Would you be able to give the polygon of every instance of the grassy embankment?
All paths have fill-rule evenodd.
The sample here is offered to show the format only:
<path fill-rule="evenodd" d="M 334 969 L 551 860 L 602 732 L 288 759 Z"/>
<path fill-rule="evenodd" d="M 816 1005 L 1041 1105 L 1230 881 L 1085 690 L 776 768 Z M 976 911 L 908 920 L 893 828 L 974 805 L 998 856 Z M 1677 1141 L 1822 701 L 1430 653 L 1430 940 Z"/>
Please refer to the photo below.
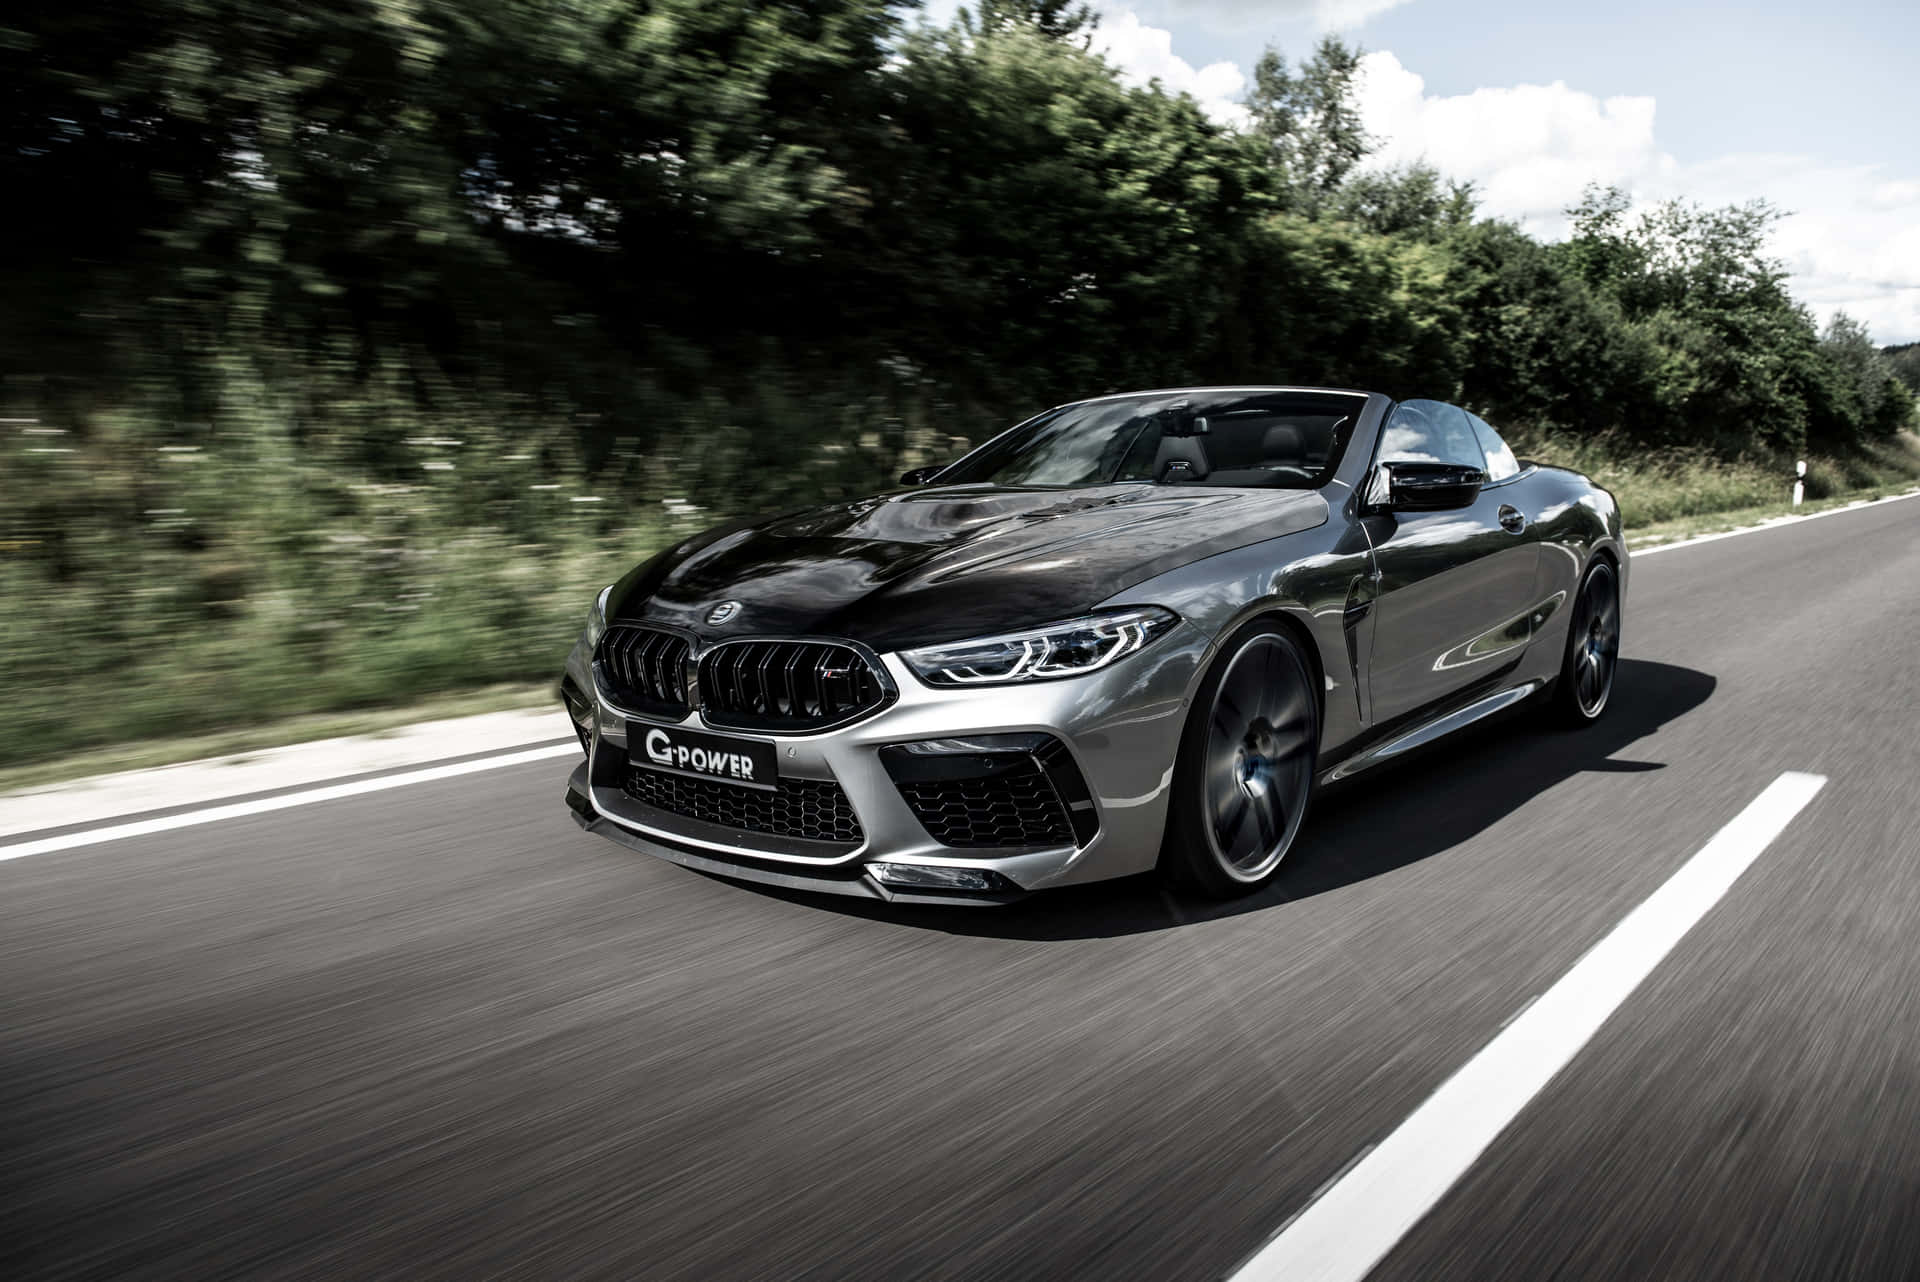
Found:
<path fill-rule="evenodd" d="M 1584 472 L 1617 495 L 1632 543 L 1659 542 L 1720 529 L 1731 529 L 1791 513 L 1791 462 L 1727 461 L 1698 450 L 1622 451 L 1560 436 L 1515 442 L 1517 454 Z M 1809 460 L 1802 514 L 1847 502 L 1906 491 L 1920 483 L 1920 437 L 1905 433 L 1853 455 L 1839 458 L 1815 457 Z"/>
<path fill-rule="evenodd" d="M 516 484 L 536 505 L 537 540 L 525 534 L 527 498 L 514 501 L 519 532 L 491 525 L 445 477 L 419 486 L 348 484 L 285 465 L 265 486 L 256 461 L 236 468 L 210 458 L 161 464 L 166 498 L 148 496 L 151 479 L 54 455 L 42 483 L 86 479 L 55 508 L 68 514 L 57 529 L 11 530 L 0 542 L 0 687 L 0 791 L 81 775 L 386 728 L 418 720 L 542 703 L 594 591 L 641 556 L 717 518 L 674 497 L 611 501 L 577 477 Z M 1716 460 L 1700 452 L 1617 453 L 1591 443 L 1541 438 L 1520 442 L 1522 455 L 1583 470 L 1619 496 L 1635 546 L 1787 516 L 1790 481 L 1780 465 Z M 1920 439 L 1907 434 L 1858 457 L 1811 460 L 1804 513 L 1920 485 Z"/>

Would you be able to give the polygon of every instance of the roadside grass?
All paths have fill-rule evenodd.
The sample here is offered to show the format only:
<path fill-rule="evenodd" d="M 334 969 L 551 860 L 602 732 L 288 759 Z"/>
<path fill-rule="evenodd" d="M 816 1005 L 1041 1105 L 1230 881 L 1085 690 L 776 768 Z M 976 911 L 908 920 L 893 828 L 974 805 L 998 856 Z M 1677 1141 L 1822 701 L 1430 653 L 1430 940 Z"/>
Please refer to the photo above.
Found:
<path fill-rule="evenodd" d="M 581 502 L 586 483 L 524 485 L 504 516 L 459 511 L 460 491 L 355 481 L 257 459 L 226 467 L 213 460 L 152 475 L 92 467 L 62 476 L 0 469 L 0 500 L 35 501 L 46 514 L 38 524 L 13 523 L 0 545 L 0 790 L 348 734 L 370 733 L 417 721 L 545 702 L 596 590 L 654 551 L 726 515 L 656 494 Z M 1625 452 L 1597 442 L 1546 437 L 1516 443 L 1523 456 L 1584 471 L 1619 497 L 1632 546 L 1644 546 L 1788 516 L 1791 472 L 1774 461 L 1720 461 L 1694 451 Z M 1853 457 L 1812 459 L 1803 514 L 1920 485 L 1920 439 L 1908 433 Z"/>
<path fill-rule="evenodd" d="M 411 540 L 421 564 L 396 582 L 367 582 L 356 572 L 332 586 L 309 565 L 293 571 L 307 586 L 265 590 L 215 609 L 173 601 L 164 558 L 152 583 L 121 575 L 116 593 L 82 589 L 17 591 L 0 565 L 0 593 L 31 608 L 0 620 L 0 666 L 7 694 L 0 706 L 0 768 L 14 787 L 18 768 L 77 756 L 85 774 L 374 729 L 427 717 L 418 710 L 429 703 L 444 717 L 532 703 L 534 688 L 550 697 L 595 592 L 659 546 L 665 528 L 629 538 L 581 539 L 537 551 L 470 534 Z"/>
<path fill-rule="evenodd" d="M 1920 487 L 1910 482 L 1849 491 L 1818 500 L 1808 500 L 1796 509 L 1786 501 L 1715 513 L 1705 513 L 1628 529 L 1628 543 L 1631 550 L 1644 549 L 1709 534 L 1721 533 L 1758 526 L 1770 522 L 1920 492 Z"/>
<path fill-rule="evenodd" d="M 350 511 L 334 511 L 285 474 L 264 489 L 235 467 L 217 483 L 137 501 L 142 520 L 99 516 L 134 503 L 84 492 L 70 499 L 59 518 L 0 549 L 0 767 L 12 786 L 23 786 L 19 769 L 47 762 L 69 776 L 359 731 L 412 720 L 424 701 L 450 716 L 531 701 L 516 689 L 545 687 L 548 698 L 596 590 L 699 522 L 663 517 L 632 531 L 602 527 L 599 511 L 541 492 L 556 504 L 539 542 L 522 531 L 461 523 L 426 488 L 356 484 Z"/>
<path fill-rule="evenodd" d="M 1723 460 L 1697 449 L 1635 450 L 1602 440 L 1518 434 L 1515 451 L 1523 456 L 1582 472 L 1616 495 L 1629 536 L 1635 539 L 1678 522 L 1699 520 L 1725 528 L 1791 512 L 1792 460 Z M 1834 499 L 1848 501 L 1903 490 L 1920 482 L 1920 437 L 1904 432 L 1892 440 L 1871 444 L 1855 456 L 1809 458 L 1805 494 L 1809 504 Z"/>

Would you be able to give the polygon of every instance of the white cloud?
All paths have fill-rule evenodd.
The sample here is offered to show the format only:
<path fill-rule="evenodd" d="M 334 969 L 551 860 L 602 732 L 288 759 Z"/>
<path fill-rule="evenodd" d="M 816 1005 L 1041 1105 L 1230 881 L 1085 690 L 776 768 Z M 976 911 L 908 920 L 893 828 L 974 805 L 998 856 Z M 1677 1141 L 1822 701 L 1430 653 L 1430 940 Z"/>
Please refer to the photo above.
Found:
<path fill-rule="evenodd" d="M 1920 341 L 1920 191 L 1902 205 L 1887 199 L 1886 188 L 1920 189 L 1920 182 L 1888 182 L 1878 166 L 1826 167 L 1804 156 L 1732 156 L 1684 172 L 1689 186 L 1677 192 L 1715 205 L 1759 196 L 1792 213 L 1781 222 L 1773 244 L 1793 274 L 1791 289 L 1823 322 L 1838 309 L 1866 323 L 1879 342 Z"/>
<path fill-rule="evenodd" d="M 1565 235 L 1565 210 L 1590 182 L 1626 188 L 1642 204 L 1677 196 L 1711 206 L 1765 199 L 1789 213 L 1776 230 L 1774 248 L 1792 272 L 1791 289 L 1823 322 L 1840 309 L 1867 323 L 1881 343 L 1920 340 L 1920 180 L 1888 173 L 1880 166 L 1834 167 L 1802 155 L 1736 154 L 1684 165 L 1657 145 L 1655 99 L 1648 97 L 1598 97 L 1563 84 L 1482 88 L 1455 96 L 1428 95 L 1422 77 L 1406 69 L 1391 52 L 1366 54 L 1358 92 L 1365 127 L 1385 144 L 1368 164 L 1385 166 L 1425 159 L 1450 177 L 1475 182 L 1484 214 L 1515 220 L 1540 236 Z"/>
<path fill-rule="evenodd" d="M 1247 85 L 1245 74 L 1231 61 L 1218 61 L 1197 69 L 1171 51 L 1172 35 L 1168 30 L 1143 24 L 1131 10 L 1102 15 L 1092 46 L 1120 71 L 1123 79 L 1136 85 L 1157 79 L 1168 91 L 1190 93 L 1208 116 L 1218 122 L 1238 125 L 1247 122 L 1248 113 L 1240 101 Z"/>
<path fill-rule="evenodd" d="M 1920 205 L 1920 180 L 1911 180 L 1880 183 L 1875 189 L 1872 196 L 1872 203 L 1879 208 L 1893 209 Z"/>
<path fill-rule="evenodd" d="M 1577 201 L 1586 183 L 1632 185 L 1645 176 L 1670 170 L 1675 162 L 1659 150 L 1654 139 L 1655 100 L 1624 96 L 1603 99 L 1570 88 L 1564 83 L 1477 89 L 1467 94 L 1443 97 L 1426 95 L 1423 78 L 1405 68 L 1391 52 L 1376 51 L 1362 57 L 1358 94 L 1364 126 L 1384 144 L 1368 163 L 1383 166 L 1426 160 L 1450 177 L 1474 181 L 1488 213 L 1521 221 L 1536 233 L 1555 234 L 1565 230 L 1561 210 Z"/>
<path fill-rule="evenodd" d="M 1230 30 L 1243 30 L 1254 27 L 1269 28 L 1285 23 L 1310 19 L 1322 31 L 1347 31 L 1361 26 L 1369 19 L 1412 0 L 1170 0 L 1173 10 L 1183 15 L 1191 15 L 1210 26 Z"/>
<path fill-rule="evenodd" d="M 1347 30 L 1361 26 L 1370 18 L 1406 3 L 1411 0 L 1316 0 L 1313 9 L 1316 21 L 1323 30 Z"/>

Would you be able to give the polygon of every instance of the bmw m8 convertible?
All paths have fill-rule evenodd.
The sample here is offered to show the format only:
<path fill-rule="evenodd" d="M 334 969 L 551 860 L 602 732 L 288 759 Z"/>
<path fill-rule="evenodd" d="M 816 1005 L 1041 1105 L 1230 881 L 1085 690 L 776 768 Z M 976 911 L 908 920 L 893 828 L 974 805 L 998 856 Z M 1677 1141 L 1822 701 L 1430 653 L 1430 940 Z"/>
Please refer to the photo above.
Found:
<path fill-rule="evenodd" d="M 559 687 L 586 754 L 568 781 L 568 806 L 585 829 L 680 865 L 749 881 L 907 902 L 1002 902 L 1038 889 L 1155 871 L 1200 896 L 1244 895 L 1274 878 L 1297 839 L 1315 791 L 1529 699 L 1574 728 L 1603 716 L 1613 687 L 1629 561 L 1614 498 L 1580 474 L 1517 460 L 1492 425 L 1454 405 L 1343 389 L 1208 386 L 1099 397 L 1046 410 L 951 462 L 907 473 L 896 492 L 708 530 L 643 563 L 598 594 Z"/>

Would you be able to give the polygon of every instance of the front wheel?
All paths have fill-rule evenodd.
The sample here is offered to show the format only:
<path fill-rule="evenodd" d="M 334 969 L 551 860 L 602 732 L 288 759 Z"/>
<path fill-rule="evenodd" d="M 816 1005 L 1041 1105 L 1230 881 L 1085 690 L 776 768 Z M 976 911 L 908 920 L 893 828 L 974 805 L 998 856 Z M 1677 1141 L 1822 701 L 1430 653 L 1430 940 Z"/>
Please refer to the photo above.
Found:
<path fill-rule="evenodd" d="M 1311 796 L 1320 734 L 1320 712 L 1309 660 L 1297 641 L 1276 626 L 1256 621 L 1231 636 L 1198 691 L 1181 738 L 1161 866 L 1177 884 L 1220 899 L 1244 895 L 1271 881 L 1298 835 Z"/>
<path fill-rule="evenodd" d="M 1577 728 L 1598 721 L 1608 705 L 1617 667 L 1621 626 L 1621 608 L 1616 571 L 1608 560 L 1596 557 L 1583 579 L 1574 604 L 1564 661 L 1551 696 L 1554 716 L 1563 725 Z"/>

